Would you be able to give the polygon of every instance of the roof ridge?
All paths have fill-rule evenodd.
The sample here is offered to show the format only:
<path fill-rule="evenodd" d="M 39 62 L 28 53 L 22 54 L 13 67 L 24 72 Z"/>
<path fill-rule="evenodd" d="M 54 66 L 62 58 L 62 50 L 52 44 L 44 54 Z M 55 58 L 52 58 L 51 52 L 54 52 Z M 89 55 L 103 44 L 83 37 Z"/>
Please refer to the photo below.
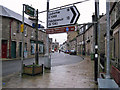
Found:
<path fill-rule="evenodd" d="M 0 13 L 2 17 L 3 16 L 4 16 L 16 19 L 17 20 L 22 22 L 22 15 L 20 15 L 20 14 L 15 12 L 15 11 L 8 9 L 8 8 L 1 5 L 0 6 L 1 8 L 2 6 L 2 12 Z M 24 23 L 28 24 L 28 25 L 32 26 L 32 21 L 28 19 L 25 17 L 24 18 Z M 3 12 L 3 10 L 4 10 L 4 11 Z"/>

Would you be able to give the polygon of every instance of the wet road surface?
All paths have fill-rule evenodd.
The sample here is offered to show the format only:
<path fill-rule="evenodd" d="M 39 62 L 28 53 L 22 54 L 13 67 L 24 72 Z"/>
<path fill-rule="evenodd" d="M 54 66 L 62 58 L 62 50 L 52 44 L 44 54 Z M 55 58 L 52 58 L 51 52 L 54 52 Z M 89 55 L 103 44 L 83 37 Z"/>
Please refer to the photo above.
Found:
<path fill-rule="evenodd" d="M 76 55 L 72 55 L 66 54 L 62 52 L 61 53 L 57 52 L 54 53 L 53 52 L 51 57 L 52 67 L 55 66 L 67 65 L 70 64 L 77 63 L 83 60 L 84 59 Z"/>
<path fill-rule="evenodd" d="M 83 60 L 81 57 L 74 55 L 64 54 L 66 53 L 60 52 L 62 53 L 54 52 L 56 53 L 51 53 L 51 65 L 52 67 L 57 66 L 66 65 L 70 64 L 77 63 Z M 6 76 L 10 74 L 17 73 L 21 71 L 21 60 L 10 60 L 8 61 L 3 61 L 2 64 L 2 70 L 3 74 L 2 72 L 3 76 Z M 25 61 L 22 63 L 30 65 L 31 64 L 36 61 L 35 60 L 33 57 L 32 59 L 23 60 Z M 40 58 L 39 59 L 39 63 L 42 64 L 44 63 L 44 60 Z"/>
<path fill-rule="evenodd" d="M 23 78 L 20 77 L 19 74 L 8 76 L 4 78 L 3 79 L 3 84 L 4 82 L 3 89 L 4 87 L 7 88 L 95 88 L 97 87 L 94 82 L 94 68 L 93 70 L 94 64 L 89 60 L 86 59 L 82 61 L 77 63 L 66 65 L 59 66 L 53 67 L 52 67 L 51 71 L 45 71 L 43 75 L 32 76 L 28 76 L 28 75 L 23 76 Z"/>

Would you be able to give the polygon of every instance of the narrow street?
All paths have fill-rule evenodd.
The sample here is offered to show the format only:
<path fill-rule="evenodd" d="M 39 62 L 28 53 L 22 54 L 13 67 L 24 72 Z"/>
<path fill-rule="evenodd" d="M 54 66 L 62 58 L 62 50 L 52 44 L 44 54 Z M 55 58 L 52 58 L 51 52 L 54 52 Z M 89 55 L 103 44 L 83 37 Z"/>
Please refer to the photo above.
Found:
<path fill-rule="evenodd" d="M 52 67 L 54 66 L 58 66 L 71 64 L 79 62 L 83 60 L 81 57 L 74 55 L 72 55 L 66 54 L 62 52 L 58 53 L 60 52 L 54 52 L 56 53 L 52 53 L 51 57 L 51 61 Z"/>
<path fill-rule="evenodd" d="M 3 89 L 4 90 L 4 88 L 97 88 L 97 87 L 94 81 L 94 71 L 93 66 L 94 68 L 93 61 L 89 60 L 89 58 L 85 58 L 83 61 L 71 64 L 65 65 L 56 66 L 52 67 L 53 68 L 49 71 L 50 70 L 45 70 L 44 74 L 33 76 L 31 76 L 25 75 L 21 78 L 19 74 L 10 75 L 6 77 L 3 78 L 3 84 L 4 82 Z M 53 53 L 56 54 L 58 53 Z"/>
<path fill-rule="evenodd" d="M 61 53 L 55 52 L 56 53 L 51 53 L 51 63 L 52 67 L 57 66 L 66 65 L 76 63 L 81 61 L 84 60 L 80 57 L 79 56 L 66 54 L 62 52 Z M 4 61 L 3 60 L 2 65 L 3 69 L 2 67 L 3 74 L 3 77 L 8 75 L 11 74 L 20 72 L 21 68 L 21 60 L 10 60 L 8 61 Z M 35 59 L 33 57 L 32 59 L 28 59 L 24 60 L 24 62 L 22 63 L 29 65 L 33 63 L 34 61 L 35 63 Z M 44 64 L 44 61 L 41 56 L 39 59 L 39 64 Z"/>
<path fill-rule="evenodd" d="M 0 22 L 1 20 L 0 29 L 0 57 L 1 65 L 0 90 L 3 86 L 4 89 L 9 88 L 42 88 L 83 88 L 104 89 L 108 89 L 120 88 L 120 0 L 37 0 L 19 0 L 19 3 L 17 0 L 13 0 L 13 3 L 9 0 L 0 0 Z"/>

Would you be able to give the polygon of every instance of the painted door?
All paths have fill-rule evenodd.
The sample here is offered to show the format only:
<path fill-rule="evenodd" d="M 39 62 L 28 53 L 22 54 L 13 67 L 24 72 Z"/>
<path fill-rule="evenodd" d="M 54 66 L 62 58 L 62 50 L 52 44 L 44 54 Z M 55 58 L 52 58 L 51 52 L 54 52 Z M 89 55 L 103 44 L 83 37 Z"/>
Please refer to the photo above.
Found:
<path fill-rule="evenodd" d="M 22 42 L 19 42 L 19 56 L 21 57 L 22 46 Z"/>
<path fill-rule="evenodd" d="M 16 42 L 14 41 L 12 41 L 11 50 L 11 56 L 12 58 L 16 58 Z"/>
<path fill-rule="evenodd" d="M 7 58 L 7 42 L 8 41 L 4 40 L 2 42 L 2 58 Z"/>

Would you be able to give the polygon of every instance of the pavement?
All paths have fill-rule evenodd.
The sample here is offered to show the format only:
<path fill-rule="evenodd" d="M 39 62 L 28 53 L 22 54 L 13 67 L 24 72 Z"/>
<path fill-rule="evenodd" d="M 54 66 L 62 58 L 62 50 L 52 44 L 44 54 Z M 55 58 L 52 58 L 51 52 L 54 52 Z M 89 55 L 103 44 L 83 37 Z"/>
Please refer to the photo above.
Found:
<path fill-rule="evenodd" d="M 3 78 L 3 88 L 97 88 L 97 86 L 94 81 L 94 65 L 93 61 L 91 61 L 89 57 L 85 57 L 83 61 L 76 63 L 67 65 L 57 66 L 52 67 L 50 71 L 49 70 L 45 70 L 44 73 L 39 75 L 33 76 L 24 75 L 23 77 L 20 77 L 20 74 L 14 74 L 7 76 Z"/>

